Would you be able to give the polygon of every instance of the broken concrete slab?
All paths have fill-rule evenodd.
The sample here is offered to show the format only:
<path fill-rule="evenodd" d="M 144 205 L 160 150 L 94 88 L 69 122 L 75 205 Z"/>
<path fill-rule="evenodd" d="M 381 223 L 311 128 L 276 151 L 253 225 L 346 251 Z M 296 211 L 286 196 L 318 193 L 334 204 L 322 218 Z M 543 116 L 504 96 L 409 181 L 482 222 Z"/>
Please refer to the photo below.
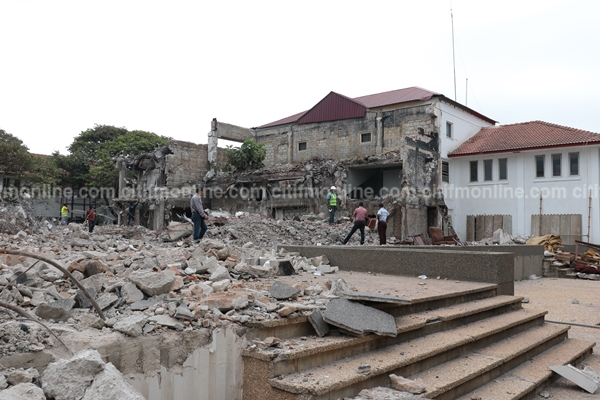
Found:
<path fill-rule="evenodd" d="M 245 292 L 240 292 L 231 291 L 227 292 L 217 292 L 212 294 L 205 298 L 200 301 L 200 305 L 208 306 L 210 308 L 216 308 L 222 312 L 226 312 L 233 309 L 237 309 L 244 308 L 248 306 L 248 294 Z"/>
<path fill-rule="evenodd" d="M 412 300 L 406 298 L 388 295 L 386 294 L 376 293 L 362 292 L 346 290 L 338 290 L 336 293 L 337 295 L 351 300 L 364 301 L 384 303 L 403 304 L 412 304 Z"/>
<path fill-rule="evenodd" d="M 48 304 L 41 304 L 36 308 L 35 313 L 38 316 L 43 319 L 49 320 L 51 319 L 57 321 L 66 321 L 70 316 L 70 312 L 75 304 L 75 300 L 70 298 L 66 299 L 58 300 Z"/>
<path fill-rule="evenodd" d="M 272 286 L 269 292 L 272 297 L 276 299 L 281 300 L 288 299 L 300 293 L 300 289 L 294 287 L 276 280 Z"/>
<path fill-rule="evenodd" d="M 330 301 L 323 315 L 324 321 L 331 325 L 341 328 L 357 336 L 363 336 L 369 333 L 374 333 L 378 335 L 395 337 L 397 333 L 395 321 L 393 316 L 380 310 L 357 303 L 344 298 L 338 298 Z"/>
<path fill-rule="evenodd" d="M 121 287 L 120 291 L 121 295 L 127 304 L 131 304 L 141 300 L 145 297 L 142 291 L 138 289 L 138 288 L 134 283 L 130 282 L 125 282 Z"/>
<path fill-rule="evenodd" d="M 5 390 L 2 390 L 1 397 L 4 400 L 45 400 L 46 398 L 42 389 L 34 384 L 32 383 L 22 383 L 11 387 Z"/>
<path fill-rule="evenodd" d="M 119 299 L 119 298 L 116 294 L 112 293 L 102 293 L 96 300 L 97 303 L 99 307 L 103 310 L 104 310 L 115 304 Z"/>
<path fill-rule="evenodd" d="M 315 330 L 318 336 L 321 337 L 326 336 L 329 332 L 329 325 L 324 321 L 322 313 L 320 309 L 315 309 L 308 317 L 309 321 Z"/>
<path fill-rule="evenodd" d="M 147 300 L 139 300 L 135 302 L 130 305 L 130 309 L 134 311 L 142 311 L 149 308 L 158 303 L 158 301 L 149 299 Z"/>
<path fill-rule="evenodd" d="M 411 380 L 394 374 L 390 374 L 391 387 L 400 391 L 408 392 L 414 394 L 418 394 L 423 393 L 427 390 L 425 384 L 422 379 Z"/>
<path fill-rule="evenodd" d="M 136 270 L 129 275 L 129 279 L 143 292 L 150 297 L 161 294 L 168 293 L 175 282 L 175 274 L 173 271 L 167 270 L 160 273 L 146 270 Z"/>
<path fill-rule="evenodd" d="M 132 386 L 128 383 L 120 372 L 116 369 L 112 363 L 109 363 L 105 365 L 103 370 L 97 375 L 89 388 L 85 392 L 85 394 L 82 400 L 97 400 L 101 399 L 112 400 L 145 400 L 145 398 Z"/>
<path fill-rule="evenodd" d="M 113 329 L 133 337 L 139 337 L 142 333 L 142 329 L 148 318 L 148 316 L 144 315 L 134 315 L 120 319 L 113 325 Z"/>
<path fill-rule="evenodd" d="M 287 276 L 295 274 L 295 270 L 290 260 L 279 260 L 278 262 L 278 266 L 279 274 L 285 276 Z"/>
<path fill-rule="evenodd" d="M 223 266 L 218 266 L 215 270 L 211 275 L 209 279 L 209 280 L 214 282 L 223 280 L 227 279 L 230 280 L 232 279 L 227 268 Z"/>
<path fill-rule="evenodd" d="M 70 359 L 66 360 L 65 359 L 49 364 L 42 376 L 42 388 L 47 397 L 57 400 L 67 400 L 78 399 L 83 397 L 88 387 L 98 373 L 103 370 L 104 364 L 99 353 L 95 350 L 85 350 L 78 353 Z"/>
<path fill-rule="evenodd" d="M 147 321 L 149 322 L 153 322 L 157 324 L 173 328 L 180 330 L 184 328 L 184 326 L 181 321 L 167 315 L 154 315 L 156 316 L 149 317 Z"/>
<path fill-rule="evenodd" d="M 561 365 L 557 366 L 549 366 L 548 368 L 577 385 L 591 394 L 593 394 L 597 391 L 599 382 L 596 381 L 582 371 L 574 367 L 570 364 L 565 366 Z"/>
<path fill-rule="evenodd" d="M 186 302 L 181 303 L 176 309 L 176 311 L 174 317 L 177 319 L 181 319 L 188 320 L 190 321 L 194 319 L 194 314 L 190 311 Z"/>
<path fill-rule="evenodd" d="M 92 304 L 81 289 L 79 289 L 75 295 L 75 299 L 77 307 L 82 308 L 91 308 Z M 87 287 L 85 288 L 89 295 L 94 299 L 96 295 L 96 291 L 91 287 Z"/>

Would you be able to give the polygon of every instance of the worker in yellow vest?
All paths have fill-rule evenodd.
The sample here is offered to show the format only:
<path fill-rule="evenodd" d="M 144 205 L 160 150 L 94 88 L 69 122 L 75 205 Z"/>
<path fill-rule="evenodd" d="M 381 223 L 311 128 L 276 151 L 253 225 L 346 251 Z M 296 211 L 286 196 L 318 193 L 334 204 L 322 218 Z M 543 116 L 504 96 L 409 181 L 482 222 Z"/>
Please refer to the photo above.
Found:
<path fill-rule="evenodd" d="M 69 213 L 68 206 L 65 204 L 64 203 L 60 211 L 61 213 L 61 225 L 64 226 L 68 225 Z"/>
<path fill-rule="evenodd" d="M 331 186 L 330 191 L 327 196 L 328 203 L 329 209 L 329 223 L 332 224 L 334 223 L 334 218 L 338 202 L 336 190 L 338 189 L 334 186 Z"/>

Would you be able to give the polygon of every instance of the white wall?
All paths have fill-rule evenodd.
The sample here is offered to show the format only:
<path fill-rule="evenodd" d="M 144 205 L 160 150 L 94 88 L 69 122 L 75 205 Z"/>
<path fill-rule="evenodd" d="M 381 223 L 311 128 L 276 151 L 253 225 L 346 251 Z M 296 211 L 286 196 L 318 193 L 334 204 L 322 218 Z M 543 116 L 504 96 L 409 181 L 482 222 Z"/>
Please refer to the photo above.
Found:
<path fill-rule="evenodd" d="M 493 125 L 461 109 L 455 107 L 447 103 L 441 101 L 437 104 L 441 113 L 440 125 L 441 151 L 441 158 L 446 160 L 448 153 L 452 151 L 468 139 L 480 131 L 482 127 L 494 126 Z M 446 137 L 446 122 L 450 122 L 453 129 L 452 138 Z"/>
<path fill-rule="evenodd" d="M 543 195 L 542 206 L 542 214 L 582 214 L 582 233 L 587 234 L 588 218 L 588 201 L 589 189 L 592 189 L 591 227 L 591 243 L 600 243 L 600 188 L 600 146 L 578 146 L 550 149 L 543 151 L 531 151 L 504 153 L 466 157 L 450 158 L 450 182 L 444 188 L 446 201 L 453 219 L 453 225 L 462 239 L 466 238 L 466 215 L 507 214 L 512 215 L 513 234 L 529 235 L 538 233 L 531 230 L 531 215 L 540 213 L 540 191 Z M 579 152 L 579 175 L 570 176 L 568 155 L 573 152 Z M 562 154 L 561 176 L 552 176 L 551 154 Z M 545 178 L 536 178 L 535 155 L 545 155 Z M 493 180 L 485 183 L 483 160 L 493 160 Z M 501 158 L 507 158 L 507 180 L 499 181 L 498 161 Z M 471 160 L 478 160 L 478 182 L 469 182 L 470 174 L 470 164 Z M 588 240 L 584 237 L 580 240 Z"/>

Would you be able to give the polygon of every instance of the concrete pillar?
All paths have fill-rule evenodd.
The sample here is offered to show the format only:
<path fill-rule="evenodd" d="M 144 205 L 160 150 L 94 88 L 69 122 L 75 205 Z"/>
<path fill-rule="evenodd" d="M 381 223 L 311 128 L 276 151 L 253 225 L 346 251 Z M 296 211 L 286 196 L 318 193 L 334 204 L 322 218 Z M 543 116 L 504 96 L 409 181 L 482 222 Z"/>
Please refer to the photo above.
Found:
<path fill-rule="evenodd" d="M 383 151 L 383 122 L 382 113 L 378 111 L 376 119 L 377 134 L 376 132 L 377 137 L 376 142 L 376 150 L 377 154 L 381 154 Z"/>
<path fill-rule="evenodd" d="M 123 197 L 124 193 L 125 185 L 125 180 L 127 171 L 126 164 L 124 158 L 120 157 L 118 157 L 116 161 L 116 166 L 119 171 L 118 192 L 117 197 L 119 198 Z"/>
<path fill-rule="evenodd" d="M 217 121 L 215 117 L 211 122 L 211 130 L 208 134 L 207 158 L 212 170 L 212 163 L 217 162 L 217 149 L 218 145 L 217 128 Z"/>
<path fill-rule="evenodd" d="M 288 139 L 288 163 L 291 164 L 293 160 L 293 135 L 291 130 L 287 133 Z"/>

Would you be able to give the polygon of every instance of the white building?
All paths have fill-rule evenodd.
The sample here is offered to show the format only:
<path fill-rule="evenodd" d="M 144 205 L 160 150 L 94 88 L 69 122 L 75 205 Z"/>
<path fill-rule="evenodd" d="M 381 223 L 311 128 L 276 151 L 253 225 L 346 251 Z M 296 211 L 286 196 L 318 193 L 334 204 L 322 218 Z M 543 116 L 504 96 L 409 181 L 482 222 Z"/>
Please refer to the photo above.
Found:
<path fill-rule="evenodd" d="M 512 235 L 562 234 L 564 243 L 578 240 L 600 243 L 600 134 L 538 121 L 524 123 L 497 126 L 484 128 L 449 153 L 449 173 L 444 188 L 445 199 L 455 228 L 461 239 L 473 240 L 473 220 L 466 216 L 489 215 L 511 215 Z"/>

